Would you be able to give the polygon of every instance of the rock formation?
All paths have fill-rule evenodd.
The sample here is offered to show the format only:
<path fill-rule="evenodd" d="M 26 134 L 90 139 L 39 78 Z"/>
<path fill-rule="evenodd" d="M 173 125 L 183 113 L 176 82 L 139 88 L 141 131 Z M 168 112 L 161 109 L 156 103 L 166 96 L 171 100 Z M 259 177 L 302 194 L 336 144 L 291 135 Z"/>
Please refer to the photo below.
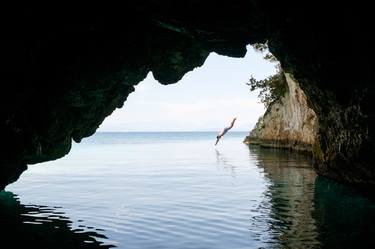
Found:
<path fill-rule="evenodd" d="M 250 144 L 258 144 L 267 147 L 289 148 L 295 150 L 312 152 L 313 145 L 315 144 L 318 127 L 317 118 L 315 112 L 308 106 L 306 96 L 299 86 L 298 82 L 294 79 L 292 75 L 284 72 L 287 89 L 283 97 L 271 104 L 268 108 L 264 116 L 260 117 L 255 127 L 246 138 L 244 142 Z"/>
<path fill-rule="evenodd" d="M 285 71 L 294 75 L 307 97 L 307 101 L 318 117 L 319 128 L 313 152 L 315 158 L 317 173 L 346 183 L 375 185 L 375 169 L 372 162 L 375 151 L 374 94 L 374 33 L 370 3 L 339 3 L 332 8 L 319 2 L 301 3 L 285 1 L 277 3 L 255 0 L 221 1 L 202 1 L 143 0 L 122 2 L 118 5 L 101 2 L 82 6 L 65 4 L 57 6 L 31 4 L 8 7 L 3 6 L 0 17 L 1 38 L 0 43 L 0 77 L 2 88 L 0 95 L 0 130 L 2 145 L 0 160 L 0 189 L 16 179 L 29 164 L 60 158 L 70 151 L 72 139 L 78 143 L 83 137 L 92 135 L 105 117 L 111 114 L 115 108 L 121 107 L 134 86 L 151 71 L 156 79 L 165 84 L 177 82 L 187 72 L 203 64 L 209 52 L 235 57 L 244 56 L 247 44 L 268 42 L 270 51 L 277 57 Z"/>

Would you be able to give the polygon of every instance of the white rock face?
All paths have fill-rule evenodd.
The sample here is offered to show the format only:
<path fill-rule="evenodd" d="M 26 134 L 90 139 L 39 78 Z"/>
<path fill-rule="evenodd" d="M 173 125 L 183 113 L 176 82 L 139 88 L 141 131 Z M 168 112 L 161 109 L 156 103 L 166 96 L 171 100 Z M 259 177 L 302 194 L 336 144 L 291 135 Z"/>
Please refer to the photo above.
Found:
<path fill-rule="evenodd" d="M 249 136 L 245 139 L 245 143 L 254 143 L 272 147 L 281 147 L 290 148 L 298 150 L 306 150 L 311 151 L 311 145 L 314 144 L 318 126 L 317 118 L 315 112 L 307 106 L 306 96 L 300 87 L 298 83 L 291 74 L 285 72 L 285 76 L 288 87 L 288 89 L 283 97 L 278 101 L 270 105 L 263 117 L 258 122 L 255 128 L 251 131 Z"/>

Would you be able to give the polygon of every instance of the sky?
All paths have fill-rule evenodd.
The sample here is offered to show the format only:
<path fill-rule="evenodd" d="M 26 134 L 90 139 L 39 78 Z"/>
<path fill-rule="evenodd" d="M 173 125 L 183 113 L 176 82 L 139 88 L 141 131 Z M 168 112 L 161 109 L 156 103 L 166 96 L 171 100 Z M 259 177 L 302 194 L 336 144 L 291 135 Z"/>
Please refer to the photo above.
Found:
<path fill-rule="evenodd" d="M 252 47 L 248 45 L 246 57 L 242 58 L 232 58 L 214 53 L 210 54 L 202 67 L 196 68 L 192 71 L 187 73 L 177 84 L 163 85 L 154 79 L 151 71 L 144 80 L 137 85 L 134 92 L 130 94 L 123 107 L 114 111 L 99 127 L 98 131 L 122 131 L 126 132 L 133 131 L 220 131 L 223 127 L 228 126 L 233 118 L 238 117 L 232 131 L 251 131 L 259 117 L 265 112 L 264 106 L 260 102 L 257 91 L 251 92 L 249 86 L 246 84 L 251 76 L 259 80 L 276 73 L 275 63 L 264 60 L 261 53 L 254 51 Z"/>

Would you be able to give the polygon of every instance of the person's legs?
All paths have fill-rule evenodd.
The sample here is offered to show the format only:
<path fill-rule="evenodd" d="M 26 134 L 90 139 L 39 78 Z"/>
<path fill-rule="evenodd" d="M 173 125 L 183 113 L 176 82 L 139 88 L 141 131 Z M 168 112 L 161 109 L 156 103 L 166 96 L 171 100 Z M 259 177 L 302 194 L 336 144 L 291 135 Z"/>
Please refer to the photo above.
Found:
<path fill-rule="evenodd" d="M 223 136 L 233 127 L 229 126 L 231 127 L 225 127 L 221 136 Z"/>
<path fill-rule="evenodd" d="M 237 118 L 234 118 L 231 123 L 230 128 L 232 128 L 236 119 Z"/>

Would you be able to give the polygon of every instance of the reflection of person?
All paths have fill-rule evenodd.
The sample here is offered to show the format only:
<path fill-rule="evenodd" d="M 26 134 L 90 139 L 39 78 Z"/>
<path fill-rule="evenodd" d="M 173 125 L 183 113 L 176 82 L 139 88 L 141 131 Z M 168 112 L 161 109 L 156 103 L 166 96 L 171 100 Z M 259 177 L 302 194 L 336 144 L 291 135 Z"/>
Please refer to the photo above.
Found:
<path fill-rule="evenodd" d="M 217 164 L 219 167 L 224 169 L 228 171 L 230 171 L 232 177 L 235 177 L 236 175 L 235 168 L 237 167 L 229 163 L 231 161 L 229 160 L 215 148 Z"/>
<path fill-rule="evenodd" d="M 215 145 L 217 145 L 217 144 L 221 138 L 222 137 L 232 128 L 236 119 L 237 118 L 234 118 L 231 123 L 230 126 L 224 128 L 216 137 L 217 139 Z"/>

